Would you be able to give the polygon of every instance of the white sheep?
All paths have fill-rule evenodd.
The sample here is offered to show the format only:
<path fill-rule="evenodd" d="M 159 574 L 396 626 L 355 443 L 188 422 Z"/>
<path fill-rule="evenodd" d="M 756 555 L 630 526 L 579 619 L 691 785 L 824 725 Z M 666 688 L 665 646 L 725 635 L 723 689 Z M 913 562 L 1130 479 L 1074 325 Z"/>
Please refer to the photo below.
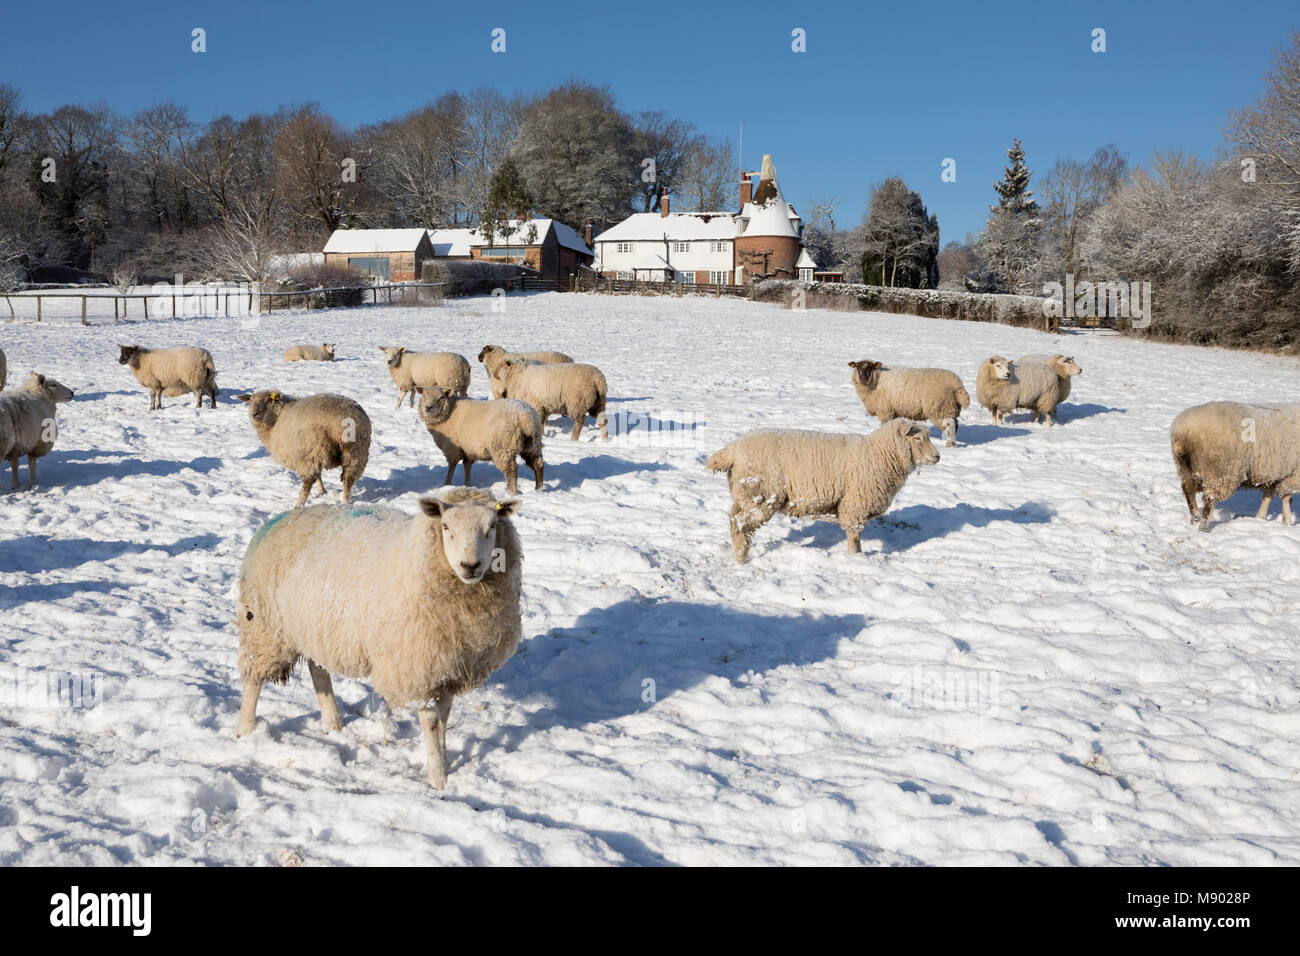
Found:
<path fill-rule="evenodd" d="M 296 474 L 303 483 L 296 507 L 301 507 L 306 502 L 313 484 L 318 484 L 323 495 L 325 489 L 321 475 L 324 470 L 340 468 L 343 488 L 343 501 L 348 503 L 353 484 L 361 477 L 367 464 L 371 434 L 371 422 L 363 408 L 353 400 L 339 395 L 324 393 L 296 399 L 275 390 L 263 390 L 256 393 L 238 395 L 238 399 L 248 404 L 250 421 L 263 444 L 273 459 Z"/>
<path fill-rule="evenodd" d="M 451 484 L 458 463 L 464 461 L 464 485 L 470 485 L 472 463 L 485 460 L 493 462 L 505 476 L 507 492 L 512 495 L 518 492 L 518 459 L 522 458 L 534 474 L 536 490 L 542 489 L 544 468 L 541 423 L 537 413 L 530 405 L 514 399 L 482 400 L 454 395 L 445 388 L 421 388 L 418 412 L 432 438 L 447 460 L 447 474 L 444 484 Z"/>
<path fill-rule="evenodd" d="M 1070 395 L 1072 377 L 1081 374 L 1081 368 L 1072 356 L 1067 356 L 1057 353 L 1050 355 L 1036 354 L 1023 356 L 1015 361 L 1016 366 L 1031 364 L 1040 364 L 1052 367 L 1058 377 L 1058 404 L 1065 401 Z"/>
<path fill-rule="evenodd" d="M 990 412 L 996 424 L 1001 425 L 1005 414 L 1015 410 L 1018 397 L 1018 383 L 1014 380 L 1012 362 L 1003 356 L 992 356 L 984 361 L 977 372 L 976 391 L 977 401 Z"/>
<path fill-rule="evenodd" d="M 162 349 L 147 349 L 137 344 L 132 346 L 120 346 L 119 364 L 129 366 L 137 381 L 150 392 L 151 410 L 162 409 L 162 396 L 172 397 L 193 392 L 196 396 L 196 408 L 201 407 L 203 396 L 208 396 L 211 408 L 215 408 L 215 401 L 217 393 L 215 367 L 211 354 L 205 349 L 194 347 L 178 347 Z"/>
<path fill-rule="evenodd" d="M 244 687 L 236 736 L 254 730 L 257 700 L 264 681 L 285 682 L 299 658 L 306 658 L 326 731 L 342 729 L 330 673 L 371 680 L 375 691 L 393 708 L 416 707 L 425 738 L 428 784 L 441 789 L 446 785 L 445 732 L 454 697 L 480 685 L 513 655 L 521 636 L 521 548 L 511 520 L 520 502 L 513 497 L 497 501 L 485 490 L 460 488 L 421 498 L 419 515 L 388 508 L 319 505 L 280 515 L 263 525 L 248 544 L 240 577 L 236 624 L 240 637 L 239 663 Z"/>
<path fill-rule="evenodd" d="M 853 386 L 867 413 L 883 422 L 896 418 L 904 418 L 930 422 L 943 433 L 946 445 L 954 446 L 958 427 L 958 420 L 961 410 L 969 406 L 970 399 L 958 376 L 949 370 L 936 368 L 910 368 L 886 367 L 880 362 L 865 359 L 848 363 L 852 370 Z"/>
<path fill-rule="evenodd" d="M 544 428 L 548 417 L 553 414 L 565 415 L 573 421 L 571 440 L 577 440 L 589 414 L 595 417 L 602 439 L 608 440 L 605 411 L 608 385 L 603 374 L 596 366 L 574 363 L 539 365 L 507 360 L 499 368 L 499 377 L 504 386 L 504 396 L 526 402 L 535 409 Z"/>
<path fill-rule="evenodd" d="M 289 362 L 306 361 L 322 361 L 333 362 L 335 357 L 335 344 L 325 343 L 319 346 L 302 344 L 292 346 L 284 352 L 284 360 Z"/>
<path fill-rule="evenodd" d="M 565 353 L 551 350 L 524 352 L 510 352 L 498 346 L 485 344 L 478 355 L 478 361 L 484 365 L 488 375 L 493 398 L 503 398 L 503 385 L 496 376 L 501 366 L 507 360 L 540 364 L 554 364 L 573 363 L 573 359 Z"/>
<path fill-rule="evenodd" d="M 1256 517 L 1264 519 L 1274 496 L 1282 497 L 1282 524 L 1291 523 L 1290 497 L 1300 490 L 1300 404 L 1264 406 L 1222 401 L 1187 408 L 1174 419 L 1170 431 L 1171 448 L 1192 523 L 1208 533 L 1214 504 L 1229 498 L 1242 487 L 1261 490 L 1262 501 Z M 1203 502 L 1198 514 L 1196 495 L 1200 492 Z"/>
<path fill-rule="evenodd" d="M 902 419 L 888 421 L 870 435 L 830 434 L 811 431 L 771 429 L 753 432 L 736 439 L 710 457 L 706 465 L 711 471 L 727 473 L 733 503 L 730 514 L 730 533 L 736 561 L 746 562 L 753 533 L 777 513 L 800 517 L 834 517 L 845 532 L 849 553 L 860 553 L 860 534 L 870 520 L 884 514 L 908 477 L 918 466 L 937 463 L 941 458 L 931 443 L 926 426 Z"/>
<path fill-rule="evenodd" d="M 399 391 L 398 409 L 409 392 L 410 406 L 414 406 L 417 387 L 443 387 L 458 395 L 467 395 L 471 373 L 468 361 L 460 354 L 448 352 L 420 353 L 408 351 L 405 347 L 380 347 L 384 354 L 390 375 Z"/>
<path fill-rule="evenodd" d="M 73 399 L 75 393 L 55 380 L 33 372 L 22 387 L 0 393 L 0 460 L 9 461 L 12 471 L 12 488 L 19 488 L 19 459 L 26 455 L 30 484 L 35 486 L 37 479 L 35 460 L 46 455 L 53 447 L 57 434 L 56 405 Z"/>

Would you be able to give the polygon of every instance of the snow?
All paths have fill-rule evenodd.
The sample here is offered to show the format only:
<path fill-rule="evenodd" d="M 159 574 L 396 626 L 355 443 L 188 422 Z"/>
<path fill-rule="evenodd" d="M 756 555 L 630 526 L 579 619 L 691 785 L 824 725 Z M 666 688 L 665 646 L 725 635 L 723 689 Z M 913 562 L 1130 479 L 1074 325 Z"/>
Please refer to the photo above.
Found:
<path fill-rule="evenodd" d="M 429 238 L 434 250 L 435 256 L 442 257 L 460 257 L 467 258 L 471 256 L 471 246 L 478 237 L 476 230 L 466 228 L 428 229 Z"/>
<path fill-rule="evenodd" d="M 337 254 L 378 253 L 416 250 L 427 231 L 419 228 L 412 229 L 339 229 L 334 231 L 324 247 L 323 252 Z"/>
<path fill-rule="evenodd" d="M 1300 530 L 1252 518 L 1259 495 L 1245 491 L 1219 508 L 1210 535 L 1190 528 L 1168 449 L 1167 426 L 1180 408 L 1219 397 L 1285 402 L 1300 388 L 1296 359 L 902 316 L 786 308 L 736 299 L 543 294 L 458 301 L 436 310 L 370 308 L 243 319 L 180 319 L 107 326 L 4 324 L 0 336 L 13 379 L 36 367 L 77 389 L 37 488 L 5 494 L 0 533 L 0 864 L 624 864 L 1259 864 L 1300 862 L 1300 780 L 1297 776 Z M 257 526 L 293 503 L 297 482 L 264 455 L 234 390 L 339 391 L 362 401 L 375 423 L 370 463 L 357 497 L 414 510 L 417 495 L 441 484 L 444 462 L 409 408 L 398 409 L 377 343 L 455 350 L 472 358 L 488 340 L 518 348 L 557 348 L 602 367 L 611 385 L 609 444 L 589 427 L 575 444 L 561 422 L 547 435 L 547 489 L 523 488 L 525 639 L 518 654 L 481 689 L 456 701 L 448 734 L 449 786 L 441 796 L 424 784 L 421 733 L 411 713 L 382 714 L 364 681 L 336 680 L 345 730 L 322 733 L 306 672 L 263 691 L 256 733 L 233 740 L 239 692 L 232 593 L 244 547 Z M 958 446 L 913 476 L 852 557 L 837 526 L 778 517 L 757 533 L 749 565 L 730 558 L 725 479 L 704 469 L 707 455 L 741 432 L 768 425 L 855 432 L 869 427 L 847 377 L 851 358 L 954 368 L 970 388 L 984 356 L 1072 353 L 1083 368 L 1057 428 L 1032 427 L 1022 412 L 999 429 L 981 408 L 965 412 Z M 215 412 L 172 398 L 159 413 L 117 359 L 116 341 L 211 348 L 224 394 Z M 338 342 L 339 362 L 284 364 L 280 352 L 294 342 Z M 60 673 L 87 680 L 84 708 L 46 700 L 43 682 Z M 483 462 L 474 477 L 502 493 L 500 473 Z M 471 394 L 484 395 L 487 381 L 475 362 Z"/>
<path fill-rule="evenodd" d="M 659 241 L 664 239 L 681 241 L 698 240 L 734 240 L 738 232 L 735 214 L 720 212 L 699 212 L 671 213 L 666 217 L 658 213 L 636 213 L 596 236 L 598 242 Z"/>
<path fill-rule="evenodd" d="M 495 237 L 494 245 L 541 245 L 550 230 L 554 229 L 559 245 L 572 249 L 591 257 L 593 253 L 573 229 L 557 221 L 547 218 L 534 218 L 525 220 L 512 219 L 508 221 L 509 235 Z M 469 246 L 482 246 L 488 244 L 485 238 L 477 229 L 470 231 Z M 529 227 L 535 227 L 536 237 L 529 241 Z"/>

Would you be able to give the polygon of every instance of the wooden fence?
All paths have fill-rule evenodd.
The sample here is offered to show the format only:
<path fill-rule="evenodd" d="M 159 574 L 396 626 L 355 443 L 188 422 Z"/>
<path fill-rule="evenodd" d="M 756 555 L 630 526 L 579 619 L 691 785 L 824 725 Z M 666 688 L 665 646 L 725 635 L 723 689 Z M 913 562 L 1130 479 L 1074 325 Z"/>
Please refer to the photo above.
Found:
<path fill-rule="evenodd" d="M 620 279 L 595 275 L 578 275 L 570 278 L 568 286 L 570 291 L 590 292 L 604 294 L 626 294 L 680 296 L 690 294 L 752 298 L 752 285 L 686 283 L 658 280 Z"/>

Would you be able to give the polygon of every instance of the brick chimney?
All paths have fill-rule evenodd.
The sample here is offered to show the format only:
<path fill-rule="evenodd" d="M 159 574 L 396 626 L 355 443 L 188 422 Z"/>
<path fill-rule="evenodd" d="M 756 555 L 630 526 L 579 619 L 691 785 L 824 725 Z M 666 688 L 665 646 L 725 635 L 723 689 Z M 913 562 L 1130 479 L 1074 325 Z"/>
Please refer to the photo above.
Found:
<path fill-rule="evenodd" d="M 749 174 L 745 173 L 741 176 L 739 192 L 740 208 L 742 211 L 744 206 L 751 202 L 753 186 Z"/>
<path fill-rule="evenodd" d="M 667 218 L 670 213 L 670 202 L 667 190 L 668 189 L 664 188 L 661 195 L 660 201 L 662 218 Z"/>
<path fill-rule="evenodd" d="M 592 248 L 592 220 L 588 218 L 585 225 L 584 236 L 585 243 L 588 248 Z"/>

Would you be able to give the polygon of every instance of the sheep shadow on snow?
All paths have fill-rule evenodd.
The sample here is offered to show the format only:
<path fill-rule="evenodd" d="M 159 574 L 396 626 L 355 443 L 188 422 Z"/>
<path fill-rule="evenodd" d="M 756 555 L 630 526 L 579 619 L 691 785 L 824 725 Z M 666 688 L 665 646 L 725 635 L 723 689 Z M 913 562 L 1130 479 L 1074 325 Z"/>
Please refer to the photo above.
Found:
<path fill-rule="evenodd" d="M 58 538 L 41 535 L 22 537 L 0 541 L 0 572 L 39 573 L 72 568 L 94 561 L 107 561 L 120 556 L 159 551 L 173 558 L 192 551 L 214 549 L 224 541 L 223 537 L 214 533 L 187 537 L 170 543 L 161 543 L 79 538 Z"/>
<path fill-rule="evenodd" d="M 186 460 L 160 459 L 142 459 L 129 452 L 107 452 L 91 449 L 55 450 L 37 460 L 38 486 L 57 484 L 87 486 L 107 480 L 119 481 L 131 476 L 169 477 L 187 471 L 209 474 L 224 465 L 223 459 L 207 456 Z M 27 489 L 25 470 L 21 474 L 25 481 L 19 490 Z M 114 458 L 122 460 L 108 461 L 99 459 Z"/>
<path fill-rule="evenodd" d="M 521 497 L 578 486 L 589 480 L 599 480 L 636 472 L 668 470 L 670 465 L 657 462 L 637 462 L 606 454 L 585 456 L 577 462 L 545 462 L 543 492 L 536 492 L 531 470 L 521 462 L 518 469 L 518 478 Z M 358 484 L 356 497 L 361 500 L 384 499 L 412 492 L 427 493 L 443 488 L 447 472 L 445 461 L 438 460 L 426 464 L 393 469 L 386 479 L 369 479 L 364 476 Z M 472 487 L 487 488 L 504 482 L 504 474 L 489 461 L 474 462 L 472 473 Z M 454 486 L 463 486 L 463 465 L 458 465 Z"/>
<path fill-rule="evenodd" d="M 1057 423 L 1061 425 L 1067 424 L 1073 421 L 1110 413 L 1126 413 L 1127 409 L 1094 404 L 1074 404 L 1066 402 L 1060 405 L 1057 411 Z M 1006 415 L 1003 420 L 1009 424 L 1027 425 L 1031 428 L 1037 427 L 1046 428 L 1040 421 L 1038 427 L 1033 425 L 1033 412 L 1021 410 Z"/>
<path fill-rule="evenodd" d="M 585 612 L 573 625 L 526 638 L 519 653 L 489 681 L 532 711 L 526 725 L 501 726 L 491 738 L 465 741 L 466 751 L 512 750 L 532 734 L 556 728 L 574 728 L 648 711 L 678 692 L 719 676 L 734 684 L 750 672 L 769 671 L 787 664 L 803 665 L 836 657 L 839 641 L 856 637 L 868 623 L 867 615 L 798 614 L 765 616 L 724 606 L 665 599 L 635 598 Z"/>
<path fill-rule="evenodd" d="M 1040 502 L 1028 502 L 1017 508 L 990 508 L 962 503 L 950 507 L 938 508 L 926 505 L 915 505 L 890 511 L 883 518 L 874 520 L 864 529 L 861 538 L 864 552 L 871 553 L 871 542 L 879 543 L 878 552 L 887 554 L 904 551 L 920 543 L 939 538 L 968 527 L 983 528 L 995 522 L 1004 521 L 1020 524 L 1041 524 L 1050 522 L 1057 512 Z M 845 536 L 843 530 L 833 522 L 790 519 L 794 524 L 783 541 L 790 544 L 845 551 Z M 755 546 L 762 545 L 761 530 L 755 538 Z"/>
<path fill-rule="evenodd" d="M 984 424 L 968 424 L 960 421 L 956 437 L 959 446 L 979 446 L 996 440 L 1013 436 L 1023 436 L 1031 434 L 1030 430 L 1023 428 L 1016 428 L 1008 425 Z M 942 431 L 931 427 L 931 437 L 941 455 L 951 450 L 940 444 L 943 438 Z"/>

